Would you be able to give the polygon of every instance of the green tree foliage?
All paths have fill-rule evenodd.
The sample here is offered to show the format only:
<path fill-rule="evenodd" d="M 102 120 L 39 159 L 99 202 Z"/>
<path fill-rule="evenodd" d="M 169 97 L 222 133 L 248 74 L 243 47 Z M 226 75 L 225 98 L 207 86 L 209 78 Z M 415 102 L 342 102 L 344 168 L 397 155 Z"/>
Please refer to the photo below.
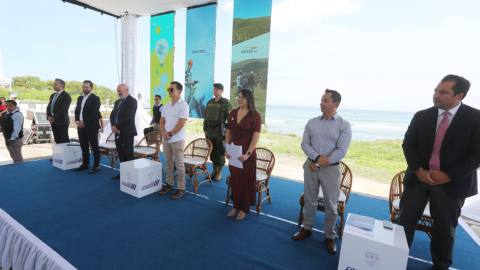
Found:
<path fill-rule="evenodd" d="M 12 92 L 18 92 L 18 98 L 21 100 L 27 100 L 48 101 L 51 94 L 54 93 L 53 88 L 54 80 L 50 80 L 42 81 L 39 77 L 31 76 L 22 76 L 18 77 L 13 77 L 14 83 L 12 86 Z M 117 94 L 108 87 L 94 84 L 93 91 L 100 99 L 102 104 L 105 104 L 105 99 L 110 99 L 110 105 L 118 98 Z M 82 88 L 83 82 L 79 81 L 66 81 L 65 89 L 72 97 L 72 101 L 75 102 L 79 96 L 83 94 Z M 0 89 L 0 95 L 8 99 L 8 89 Z"/>
<path fill-rule="evenodd" d="M 234 45 L 253 38 L 270 32 L 270 27 L 271 19 L 270 15 L 265 17 L 245 19 L 238 18 L 234 18 L 233 23 L 233 35 L 232 44 Z"/>

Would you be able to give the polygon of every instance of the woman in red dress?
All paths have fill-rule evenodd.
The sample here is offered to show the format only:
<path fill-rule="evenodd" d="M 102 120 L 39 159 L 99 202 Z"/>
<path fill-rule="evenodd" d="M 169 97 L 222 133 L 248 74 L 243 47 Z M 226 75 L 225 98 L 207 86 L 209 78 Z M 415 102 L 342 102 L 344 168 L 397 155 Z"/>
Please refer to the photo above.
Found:
<path fill-rule="evenodd" d="M 4 97 L 0 97 L 0 117 L 4 116 L 3 115 L 6 111 L 6 101 Z"/>
<path fill-rule="evenodd" d="M 256 206 L 256 155 L 255 148 L 260 137 L 261 125 L 261 116 L 256 110 L 253 95 L 250 90 L 242 89 L 237 98 L 239 108 L 232 110 L 229 116 L 226 137 L 226 143 L 229 144 L 233 142 L 234 145 L 241 145 L 243 155 L 237 159 L 243 163 L 243 169 L 229 165 L 231 176 L 231 187 L 232 191 L 231 196 L 233 204 L 233 209 L 228 213 L 227 217 L 232 217 L 238 213 L 236 220 L 242 220 L 245 216 L 245 214 L 250 212 L 250 206 Z M 229 160 L 231 157 L 226 151 L 225 155 Z"/>

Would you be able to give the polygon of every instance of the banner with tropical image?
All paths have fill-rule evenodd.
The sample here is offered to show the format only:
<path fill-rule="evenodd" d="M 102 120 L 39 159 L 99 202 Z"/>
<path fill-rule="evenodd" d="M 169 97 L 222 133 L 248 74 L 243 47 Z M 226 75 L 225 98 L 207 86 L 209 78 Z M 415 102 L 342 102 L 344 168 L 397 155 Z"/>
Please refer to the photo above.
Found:
<path fill-rule="evenodd" d="M 186 101 L 190 107 L 190 117 L 197 118 L 204 118 L 204 115 L 207 103 L 213 96 L 214 63 L 215 55 L 215 41 L 216 15 L 217 3 L 211 4 L 187 9 L 186 36 L 186 44 L 185 83 L 184 96 Z"/>

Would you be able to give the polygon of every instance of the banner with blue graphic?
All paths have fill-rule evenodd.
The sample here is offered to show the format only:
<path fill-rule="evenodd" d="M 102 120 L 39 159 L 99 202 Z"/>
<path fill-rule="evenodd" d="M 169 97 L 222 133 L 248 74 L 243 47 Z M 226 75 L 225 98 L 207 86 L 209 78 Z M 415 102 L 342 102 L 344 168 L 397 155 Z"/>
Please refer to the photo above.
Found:
<path fill-rule="evenodd" d="M 162 99 L 162 103 L 165 104 L 171 100 L 168 94 L 168 88 L 172 80 L 173 82 L 173 59 L 174 37 L 174 12 L 173 12 L 161 14 L 163 15 L 152 16 L 150 22 L 150 66 L 151 64 L 150 73 L 150 102 L 152 107 L 154 103 L 154 95 L 160 95 Z"/>
<path fill-rule="evenodd" d="M 215 54 L 215 41 L 216 15 L 217 3 L 199 7 L 189 8 L 187 11 L 186 36 L 186 62 L 184 96 L 186 101 L 190 107 L 190 117 L 203 119 L 207 102 L 213 97 L 214 60 Z"/>
<path fill-rule="evenodd" d="M 265 120 L 268 72 L 268 64 L 270 40 L 270 30 L 271 20 L 272 0 L 234 0 L 234 4 L 232 48 L 231 86 L 230 99 L 233 109 L 238 107 L 236 99 L 241 89 L 249 89 L 253 94 L 257 111 L 261 114 L 263 124 Z"/>

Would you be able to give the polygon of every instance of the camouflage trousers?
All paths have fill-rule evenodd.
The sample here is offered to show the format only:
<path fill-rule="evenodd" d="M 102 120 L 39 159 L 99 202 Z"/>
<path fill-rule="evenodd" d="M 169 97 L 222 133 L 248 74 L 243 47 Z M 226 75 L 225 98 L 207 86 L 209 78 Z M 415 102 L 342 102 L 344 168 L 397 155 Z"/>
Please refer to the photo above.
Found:
<path fill-rule="evenodd" d="M 223 167 L 225 164 L 225 152 L 223 144 L 223 142 L 225 139 L 225 137 L 220 135 L 212 135 L 211 137 L 207 131 L 207 139 L 211 141 L 212 143 L 212 151 L 210 155 L 210 159 L 214 165 Z"/>

